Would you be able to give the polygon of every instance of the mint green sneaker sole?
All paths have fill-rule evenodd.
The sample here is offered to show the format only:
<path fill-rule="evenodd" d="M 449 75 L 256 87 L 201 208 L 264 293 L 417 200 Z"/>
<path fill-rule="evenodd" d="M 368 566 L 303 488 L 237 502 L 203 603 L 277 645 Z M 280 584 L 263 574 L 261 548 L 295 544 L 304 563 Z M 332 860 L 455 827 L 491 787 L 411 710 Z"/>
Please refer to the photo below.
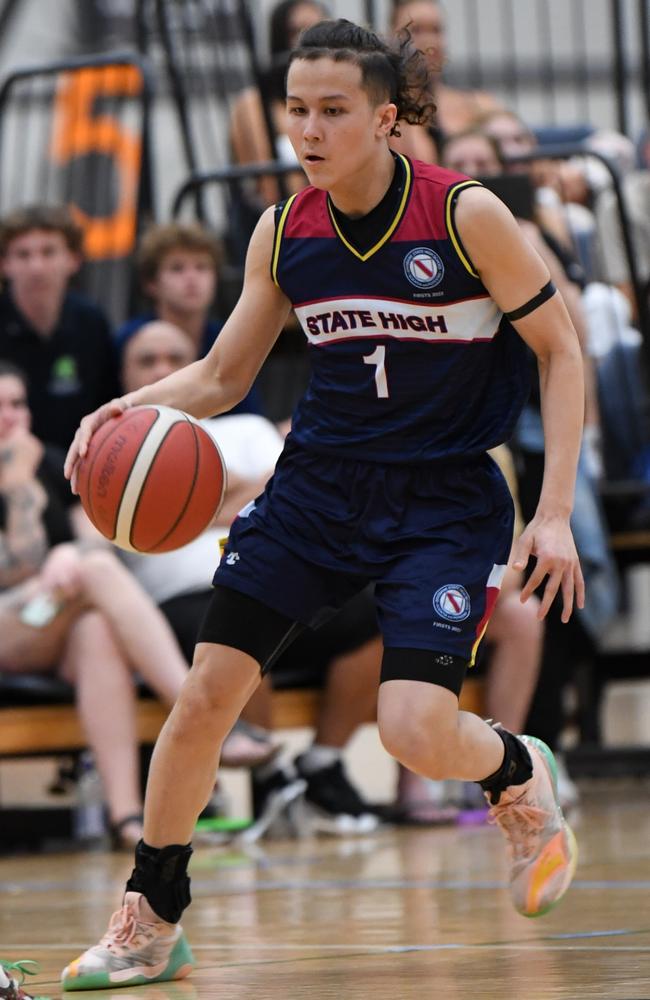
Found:
<path fill-rule="evenodd" d="M 63 991 L 78 991 L 100 989 L 114 989 L 120 987 L 129 987 L 182 979 L 189 975 L 195 964 L 194 958 L 185 936 L 181 936 L 174 946 L 165 969 L 156 975 L 150 977 L 141 971 L 131 971 L 127 969 L 112 972 L 100 971 L 83 975 L 63 975 L 62 980 Z M 74 968 L 74 962 L 67 969 Z"/>
<path fill-rule="evenodd" d="M 579 849 L 574 833 L 564 817 L 559 802 L 557 780 L 557 767 L 554 755 L 550 748 L 540 739 L 532 736 L 522 736 L 524 743 L 532 744 L 543 756 L 550 770 L 555 798 L 569 846 L 569 865 L 565 887 L 562 893 L 550 904 L 534 913 L 521 913 L 529 919 L 535 919 L 548 913 L 562 900 L 573 879 L 577 865 Z"/>

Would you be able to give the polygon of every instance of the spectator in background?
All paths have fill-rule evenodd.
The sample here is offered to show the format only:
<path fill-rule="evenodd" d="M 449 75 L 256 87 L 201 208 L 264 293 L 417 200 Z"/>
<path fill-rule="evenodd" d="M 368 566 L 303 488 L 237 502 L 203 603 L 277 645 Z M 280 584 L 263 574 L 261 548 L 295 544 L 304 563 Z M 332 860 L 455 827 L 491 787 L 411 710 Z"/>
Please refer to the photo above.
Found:
<path fill-rule="evenodd" d="M 83 296 L 69 289 L 70 282 L 81 266 L 83 239 L 81 230 L 64 206 L 36 204 L 17 209 L 6 216 L 0 224 L 0 266 L 6 283 L 0 298 L 0 358 L 17 364 L 27 374 L 34 435 L 65 449 L 69 446 L 82 414 L 117 395 L 118 385 L 113 346 L 108 321 L 99 307 Z"/>
<path fill-rule="evenodd" d="M 304 791 L 308 830 L 337 834 L 373 832 L 379 822 L 346 776 L 342 762 L 342 750 L 360 724 L 374 717 L 382 649 L 372 597 L 364 592 L 321 629 L 298 638 L 272 669 L 279 677 L 288 670 L 299 681 L 302 674 L 311 683 L 323 683 L 325 693 L 313 745 L 296 760 L 296 767 L 286 767 L 267 751 L 268 763 L 261 760 L 263 746 L 272 747 L 270 685 L 266 679 L 241 714 L 247 725 L 238 734 L 236 726 L 224 743 L 221 764 L 235 763 L 232 758 L 244 736 L 256 738 L 261 756 L 252 772 L 254 813 L 259 821 L 249 835 L 250 839 L 263 835 L 274 820 Z M 150 596 L 158 603 L 170 623 L 186 656 L 191 659 L 199 628 L 212 596 L 210 566 L 218 562 L 220 543 L 227 538 L 230 524 L 245 505 L 262 493 L 283 447 L 283 439 L 272 423 L 257 414 L 229 414 L 203 422 L 221 449 L 228 472 L 228 487 L 217 523 L 188 545 L 175 551 L 153 556 L 125 552 L 122 557 Z M 140 327 L 123 346 L 121 372 L 124 391 L 132 392 L 190 364 L 193 359 L 192 343 L 181 329 L 157 320 Z"/>
<path fill-rule="evenodd" d="M 427 129 L 421 126 L 400 125 L 403 140 L 390 143 L 393 147 L 415 158 L 432 163 L 438 162 L 439 147 L 444 138 L 471 127 L 482 114 L 500 108 L 500 103 L 487 92 L 453 88 L 444 83 L 443 76 L 444 67 L 448 60 L 447 40 L 445 19 L 442 5 L 436 0 L 393 0 L 390 24 L 390 32 L 395 35 L 408 31 L 414 47 L 425 54 L 434 85 L 432 96 L 436 107 L 435 125 Z"/>
<path fill-rule="evenodd" d="M 55 672 L 75 686 L 78 711 L 103 784 L 114 845 L 134 847 L 143 832 L 136 728 L 134 670 L 169 707 L 173 706 L 187 672 L 187 666 L 163 616 L 86 517 L 63 476 L 63 453 L 44 445 L 31 431 L 26 379 L 21 371 L 9 363 L 0 361 L 0 635 L 0 670 L 10 672 Z"/>
<path fill-rule="evenodd" d="M 291 164 L 297 161 L 286 132 L 285 80 L 289 52 L 296 46 L 300 33 L 328 16 L 327 6 L 315 0 L 283 0 L 271 11 L 269 27 L 270 64 L 263 73 L 262 88 L 275 134 L 277 158 Z M 234 104 L 231 117 L 230 138 L 234 162 L 241 164 L 263 162 L 275 159 L 275 153 L 271 146 L 261 95 L 257 87 L 248 87 L 241 93 Z M 249 206 L 255 222 L 263 209 L 279 199 L 280 190 L 276 178 L 268 177 L 259 179 L 256 185 L 256 195 Z M 286 178 L 290 191 L 298 190 L 307 184 L 303 172 L 298 170 Z"/>
<path fill-rule="evenodd" d="M 138 329 L 157 318 L 184 331 L 191 342 L 194 360 L 204 357 L 216 339 L 223 325 L 222 321 L 211 316 L 217 291 L 221 253 L 218 241 L 199 224 L 172 223 L 152 226 L 145 234 L 140 244 L 137 261 L 142 292 L 151 301 L 151 308 L 124 323 L 116 333 L 118 352 L 122 351 L 126 343 Z M 253 387 L 248 394 L 232 411 L 243 413 L 261 413 L 261 408 L 257 390 Z"/>

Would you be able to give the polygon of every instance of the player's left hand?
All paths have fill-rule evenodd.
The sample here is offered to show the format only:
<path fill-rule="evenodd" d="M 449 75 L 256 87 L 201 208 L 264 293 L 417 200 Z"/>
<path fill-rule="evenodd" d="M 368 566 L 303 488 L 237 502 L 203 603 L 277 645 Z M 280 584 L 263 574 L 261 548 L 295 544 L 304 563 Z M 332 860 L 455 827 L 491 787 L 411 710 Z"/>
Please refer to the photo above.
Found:
<path fill-rule="evenodd" d="M 563 604 L 561 619 L 565 624 L 571 616 L 575 602 L 579 608 L 584 607 L 585 586 L 579 560 L 568 519 L 564 517 L 546 517 L 536 514 L 514 545 L 512 552 L 512 565 L 515 570 L 524 571 L 531 556 L 535 557 L 536 564 L 520 595 L 520 600 L 524 603 L 546 579 L 538 616 L 541 620 L 546 616 L 557 593 L 561 589 Z"/>

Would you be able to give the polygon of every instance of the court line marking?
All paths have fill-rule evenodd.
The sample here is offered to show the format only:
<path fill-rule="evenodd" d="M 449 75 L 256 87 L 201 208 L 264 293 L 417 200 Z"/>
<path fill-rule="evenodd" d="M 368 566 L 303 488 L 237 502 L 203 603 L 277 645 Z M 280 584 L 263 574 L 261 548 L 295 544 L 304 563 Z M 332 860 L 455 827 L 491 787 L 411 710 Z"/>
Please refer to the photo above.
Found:
<path fill-rule="evenodd" d="M 255 881 L 245 885 L 230 885 L 194 878 L 191 885 L 196 899 L 218 896 L 239 895 L 258 892 L 305 890 L 312 891 L 338 889 L 377 890 L 398 890 L 413 889 L 436 890 L 500 890 L 508 887 L 506 881 L 486 880 L 408 880 L 388 879 L 366 880 L 353 879 L 347 880 L 283 880 Z M 57 890 L 87 892 L 89 887 L 82 882 L 48 882 L 36 881 L 32 883 L 0 882 L 0 891 L 15 894 L 42 892 Z M 595 880 L 577 879 L 572 884 L 572 890 L 617 890 L 650 891 L 650 880 Z M 108 880 L 104 883 L 93 883 L 93 891 L 115 892 L 115 880 Z M 196 889 L 209 889 L 209 893 L 197 893 Z"/>

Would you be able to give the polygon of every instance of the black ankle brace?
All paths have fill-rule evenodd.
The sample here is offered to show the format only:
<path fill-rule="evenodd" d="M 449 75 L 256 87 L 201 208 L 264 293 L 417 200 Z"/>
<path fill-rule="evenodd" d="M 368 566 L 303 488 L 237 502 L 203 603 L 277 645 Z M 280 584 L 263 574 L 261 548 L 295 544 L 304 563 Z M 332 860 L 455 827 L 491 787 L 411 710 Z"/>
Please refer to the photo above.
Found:
<path fill-rule="evenodd" d="M 523 784 L 532 777 L 533 767 L 531 757 L 525 744 L 517 737 L 500 726 L 493 726 L 494 729 L 502 739 L 504 744 L 504 759 L 499 769 L 482 781 L 478 782 L 482 789 L 490 794 L 490 799 L 492 806 L 498 804 L 502 792 L 509 786 Z"/>
<path fill-rule="evenodd" d="M 192 852 L 191 845 L 172 845 L 159 849 L 150 847 L 141 839 L 136 848 L 135 857 L 136 864 L 125 890 L 142 893 L 155 913 L 164 920 L 174 924 L 179 922 L 183 910 L 191 903 L 190 880 L 187 874 L 187 868 Z"/>

